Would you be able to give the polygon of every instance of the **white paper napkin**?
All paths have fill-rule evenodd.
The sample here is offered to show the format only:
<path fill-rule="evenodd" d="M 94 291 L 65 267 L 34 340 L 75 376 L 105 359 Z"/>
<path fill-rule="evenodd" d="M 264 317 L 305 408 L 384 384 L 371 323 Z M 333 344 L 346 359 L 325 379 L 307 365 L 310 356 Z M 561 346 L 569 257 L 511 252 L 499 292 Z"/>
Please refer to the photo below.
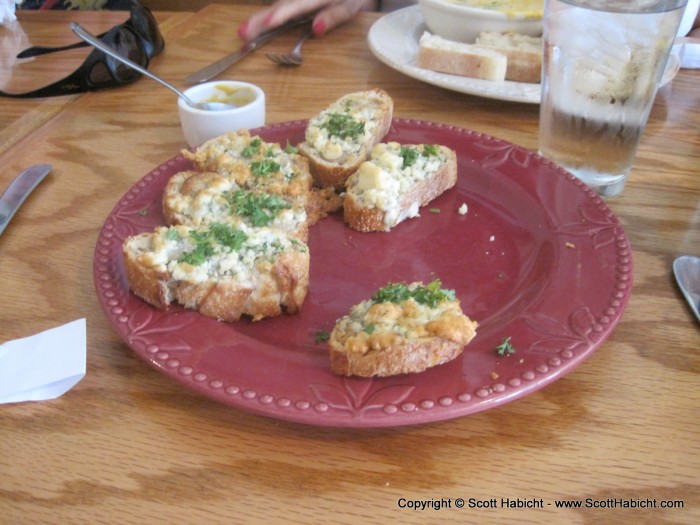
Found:
<path fill-rule="evenodd" d="M 677 52 L 680 58 L 680 68 L 687 68 L 696 69 L 700 68 L 700 38 L 682 37 L 684 38 L 677 38 L 674 47 L 674 52 Z"/>
<path fill-rule="evenodd" d="M 0 25 L 10 22 L 15 21 L 16 17 L 15 13 L 16 7 L 22 0 L 0 0 Z"/>
<path fill-rule="evenodd" d="M 12 69 L 18 61 L 16 55 L 24 49 L 30 46 L 29 40 L 22 28 L 19 21 L 5 22 L 7 23 L 0 22 L 0 89 L 5 89 L 11 82 L 13 74 Z M 26 60 L 32 60 L 35 58 L 23 59 Z"/>
<path fill-rule="evenodd" d="M 0 403 L 11 403 L 25 401 L 37 401 L 57 398 L 69 390 L 84 377 L 86 370 L 86 319 L 80 319 L 26 338 L 13 340 L 0 345 Z"/>

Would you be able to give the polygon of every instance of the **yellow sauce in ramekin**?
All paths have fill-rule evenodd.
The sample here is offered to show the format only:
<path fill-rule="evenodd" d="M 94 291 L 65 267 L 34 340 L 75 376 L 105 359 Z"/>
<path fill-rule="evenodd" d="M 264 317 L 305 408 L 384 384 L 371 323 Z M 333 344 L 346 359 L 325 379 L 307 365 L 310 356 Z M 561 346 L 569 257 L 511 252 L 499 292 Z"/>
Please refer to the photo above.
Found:
<path fill-rule="evenodd" d="M 201 102 L 217 102 L 227 104 L 236 107 L 242 107 L 254 101 L 256 97 L 255 92 L 247 86 L 234 87 L 223 84 L 217 84 L 215 87 L 218 91 Z"/>

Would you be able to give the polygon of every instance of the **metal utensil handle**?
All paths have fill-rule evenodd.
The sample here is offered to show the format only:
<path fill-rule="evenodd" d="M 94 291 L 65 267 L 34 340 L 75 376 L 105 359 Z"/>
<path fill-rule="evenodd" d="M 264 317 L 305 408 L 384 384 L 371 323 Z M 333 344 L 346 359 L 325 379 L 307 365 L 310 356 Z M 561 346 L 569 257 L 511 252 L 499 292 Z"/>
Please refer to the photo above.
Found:
<path fill-rule="evenodd" d="M 235 51 L 189 75 L 184 79 L 187 84 L 204 82 L 220 74 L 242 58 L 266 44 L 277 37 L 296 27 L 311 22 L 314 14 L 297 19 L 294 19 L 278 27 L 263 33 L 262 33 Z"/>
<path fill-rule="evenodd" d="M 309 23 L 313 20 L 313 16 L 305 16 L 300 18 L 291 20 L 281 26 L 263 33 L 251 41 L 254 50 L 267 43 L 273 39 L 299 26 Z"/>
<path fill-rule="evenodd" d="M 146 69 L 120 54 L 90 33 L 77 23 L 71 21 L 71 29 L 75 34 L 90 44 L 108 55 L 141 73 L 146 76 L 158 82 L 174 92 L 186 101 L 191 107 L 195 104 L 183 93 L 168 83 L 151 73 Z"/>
<path fill-rule="evenodd" d="M 39 164 L 24 170 L 12 180 L 6 189 L 0 196 L 0 234 L 2 234 L 12 218 L 29 195 L 35 188 L 46 176 L 51 171 L 52 167 L 50 164 Z"/>

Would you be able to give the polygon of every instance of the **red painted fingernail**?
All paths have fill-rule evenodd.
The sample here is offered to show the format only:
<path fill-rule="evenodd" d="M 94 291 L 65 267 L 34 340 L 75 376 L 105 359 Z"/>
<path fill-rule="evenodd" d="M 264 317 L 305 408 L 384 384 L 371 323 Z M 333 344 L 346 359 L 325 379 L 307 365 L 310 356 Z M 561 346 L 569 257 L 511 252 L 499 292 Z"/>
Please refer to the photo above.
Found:
<path fill-rule="evenodd" d="M 317 20 L 313 22 L 312 28 L 314 35 L 318 36 L 322 36 L 325 33 L 326 29 L 326 24 L 321 20 Z"/>

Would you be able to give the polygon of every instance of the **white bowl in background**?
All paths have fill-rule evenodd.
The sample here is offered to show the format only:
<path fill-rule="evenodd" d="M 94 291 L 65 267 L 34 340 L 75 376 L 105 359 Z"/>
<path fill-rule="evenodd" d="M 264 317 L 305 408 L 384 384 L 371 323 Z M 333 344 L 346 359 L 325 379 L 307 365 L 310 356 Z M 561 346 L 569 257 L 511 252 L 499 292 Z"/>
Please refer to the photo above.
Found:
<path fill-rule="evenodd" d="M 449 40 L 468 43 L 474 43 L 478 35 L 485 31 L 506 32 L 511 31 L 532 36 L 541 36 L 543 28 L 543 10 L 530 8 L 519 12 L 517 8 L 503 8 L 499 10 L 469 6 L 466 1 L 462 2 L 458 0 L 418 0 L 428 31 Z M 503 0 L 503 4 L 510 3 Z M 514 6 L 518 2 L 511 2 Z"/>
<path fill-rule="evenodd" d="M 213 111 L 198 109 L 188 105 L 182 98 L 178 99 L 178 109 L 183 132 L 187 143 L 191 147 L 195 147 L 210 139 L 226 133 L 243 129 L 257 128 L 264 125 L 266 113 L 265 93 L 258 86 L 246 82 L 222 80 L 195 85 L 183 92 L 194 102 L 225 102 L 239 105 L 229 110 Z"/>

